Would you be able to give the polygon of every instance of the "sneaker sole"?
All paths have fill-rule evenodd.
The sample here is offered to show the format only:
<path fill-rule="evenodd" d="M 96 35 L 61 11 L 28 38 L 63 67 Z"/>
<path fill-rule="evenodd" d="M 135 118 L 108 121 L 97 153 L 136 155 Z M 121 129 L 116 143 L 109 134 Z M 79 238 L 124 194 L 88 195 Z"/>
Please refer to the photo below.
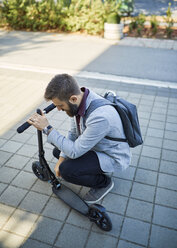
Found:
<path fill-rule="evenodd" d="M 110 188 L 98 199 L 94 201 L 86 201 L 85 199 L 85 202 L 89 204 L 93 204 L 99 202 L 104 196 L 105 198 L 105 194 L 106 196 L 111 190 L 114 186 L 114 182 L 112 182 L 112 184 Z"/>

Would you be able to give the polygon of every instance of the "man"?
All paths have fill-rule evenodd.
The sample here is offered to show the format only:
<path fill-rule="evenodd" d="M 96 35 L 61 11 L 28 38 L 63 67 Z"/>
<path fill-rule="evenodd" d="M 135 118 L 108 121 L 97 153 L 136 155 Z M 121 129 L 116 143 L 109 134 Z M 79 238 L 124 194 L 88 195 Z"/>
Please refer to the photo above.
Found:
<path fill-rule="evenodd" d="M 68 134 L 67 138 L 62 135 L 51 126 L 45 116 L 46 115 L 39 115 L 36 113 L 29 118 L 28 122 L 48 135 L 47 141 L 56 147 L 54 150 L 54 156 L 58 158 L 58 161 L 55 167 L 56 176 L 61 176 L 65 180 L 71 183 L 84 186 L 91 188 L 84 197 L 84 200 L 88 203 L 94 203 L 99 201 L 113 188 L 114 183 L 110 177 L 105 174 L 108 173 L 112 173 L 115 167 L 125 169 L 129 166 L 130 160 L 130 151 L 128 143 L 109 140 L 104 136 L 125 138 L 121 120 L 116 110 L 112 106 L 108 105 L 102 106 L 96 109 L 86 118 L 87 111 L 92 101 L 102 97 L 85 88 L 80 89 L 74 78 L 66 74 L 60 74 L 55 76 L 47 86 L 44 97 L 47 101 L 52 100 L 52 101 L 59 111 L 64 111 L 71 117 L 71 129 Z"/>

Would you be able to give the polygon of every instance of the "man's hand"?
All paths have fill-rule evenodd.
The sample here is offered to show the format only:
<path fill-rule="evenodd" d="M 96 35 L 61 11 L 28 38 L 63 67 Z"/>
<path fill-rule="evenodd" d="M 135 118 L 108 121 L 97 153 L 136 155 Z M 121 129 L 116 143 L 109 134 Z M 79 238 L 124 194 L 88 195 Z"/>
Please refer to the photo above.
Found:
<path fill-rule="evenodd" d="M 47 119 L 43 113 L 41 114 L 43 115 L 40 115 L 36 113 L 32 115 L 27 121 L 27 122 L 35 127 L 39 130 L 42 131 L 45 127 L 49 125 L 49 123 Z"/>
<path fill-rule="evenodd" d="M 61 177 L 59 169 L 60 164 L 66 159 L 62 157 L 61 156 L 56 164 L 55 168 L 54 169 L 57 177 Z"/>

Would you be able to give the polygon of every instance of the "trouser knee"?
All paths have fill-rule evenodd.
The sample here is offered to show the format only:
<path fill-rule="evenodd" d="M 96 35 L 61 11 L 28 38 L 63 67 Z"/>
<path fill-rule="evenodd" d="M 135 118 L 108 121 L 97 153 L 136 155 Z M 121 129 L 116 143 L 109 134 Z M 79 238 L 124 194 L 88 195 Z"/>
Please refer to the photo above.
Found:
<path fill-rule="evenodd" d="M 65 179 L 66 181 L 70 173 L 70 171 L 67 165 L 66 161 L 64 161 L 64 162 L 60 164 L 59 169 L 61 177 Z"/>
<path fill-rule="evenodd" d="M 60 153 L 59 149 L 55 147 L 53 150 L 53 156 L 58 159 L 59 159 Z"/>

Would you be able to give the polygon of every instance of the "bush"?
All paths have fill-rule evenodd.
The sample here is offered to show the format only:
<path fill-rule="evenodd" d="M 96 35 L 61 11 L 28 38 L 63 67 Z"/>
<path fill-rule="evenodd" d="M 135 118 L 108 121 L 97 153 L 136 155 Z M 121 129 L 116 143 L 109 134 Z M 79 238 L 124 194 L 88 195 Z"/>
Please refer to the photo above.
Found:
<path fill-rule="evenodd" d="M 66 12 L 66 18 L 63 19 L 63 27 L 62 25 L 63 30 L 76 32 L 77 31 L 84 31 L 90 34 L 100 34 L 103 30 L 104 24 L 104 20 L 105 12 L 104 5 L 101 0 L 89 1 L 91 0 L 74 0 L 70 5 L 67 11 Z"/>
<path fill-rule="evenodd" d="M 159 23 L 157 20 L 156 16 L 154 15 L 152 15 L 150 20 L 151 30 L 152 28 L 152 33 L 154 36 L 157 32 L 158 27 Z"/>
<path fill-rule="evenodd" d="M 119 15 L 122 0 L 117 1 L 113 0 L 105 0 L 107 1 L 99 0 L 3 0 L 2 14 L 6 22 L 9 26 L 15 29 L 25 29 L 35 31 L 54 29 L 61 31 L 65 31 L 74 32 L 79 31 L 94 35 L 98 34 L 102 34 L 104 27 L 104 22 L 106 21 L 109 14 L 116 11 Z M 123 2 L 129 2 L 129 0 L 125 1 Z"/>
<path fill-rule="evenodd" d="M 3 9 L 3 15 L 6 19 L 7 22 L 9 26 L 15 29 L 19 29 L 40 30 L 45 30 L 53 28 L 58 28 L 60 24 L 61 15 L 63 4 L 59 3 L 62 1 L 47 0 L 49 1 L 44 0 L 36 2 L 35 0 L 12 0 L 10 1 L 7 0 L 3 1 L 4 6 Z"/>
<path fill-rule="evenodd" d="M 133 18 L 133 19 L 129 25 L 129 28 L 130 32 L 131 32 L 136 29 L 137 30 L 137 34 L 140 36 L 143 29 L 144 29 L 144 25 L 146 18 L 144 14 L 139 14 L 138 16 Z"/>
<path fill-rule="evenodd" d="M 173 31 L 172 26 L 173 28 L 174 22 L 172 17 L 171 4 L 170 2 L 168 5 L 167 13 L 166 11 L 166 16 L 165 20 L 167 23 L 166 31 L 168 39 L 169 38 L 171 38 Z"/>

